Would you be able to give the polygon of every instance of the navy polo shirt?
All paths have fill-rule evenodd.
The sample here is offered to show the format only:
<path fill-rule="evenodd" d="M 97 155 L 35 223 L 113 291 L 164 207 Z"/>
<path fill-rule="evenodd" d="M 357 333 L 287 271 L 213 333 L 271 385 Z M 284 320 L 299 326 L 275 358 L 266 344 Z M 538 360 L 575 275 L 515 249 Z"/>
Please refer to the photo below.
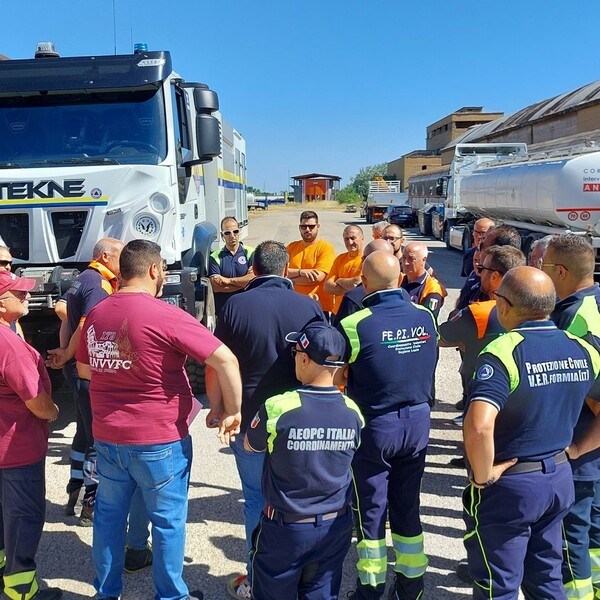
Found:
<path fill-rule="evenodd" d="M 249 253 L 242 243 L 240 243 L 234 255 L 225 247 L 211 254 L 209 261 L 209 277 L 213 275 L 222 275 L 228 278 L 241 277 L 247 274 L 252 267 L 253 253 Z M 245 290 L 241 289 L 230 293 L 218 292 L 214 293 L 216 313 L 218 314 L 229 298 Z"/>
<path fill-rule="evenodd" d="M 307 385 L 298 389 L 268 399 L 258 411 L 247 430 L 247 440 L 251 447 L 258 451 L 268 450 L 265 462 L 262 481 L 263 494 L 267 505 L 284 514 L 293 515 L 312 515 L 329 513 L 341 510 L 350 504 L 352 489 L 351 462 L 360 441 L 360 430 L 365 425 L 357 405 L 335 387 L 319 387 Z"/>
<path fill-rule="evenodd" d="M 294 291 L 291 280 L 278 276 L 261 276 L 254 279 L 249 283 L 244 294 L 236 295 L 228 300 L 220 315 L 215 332 L 216 337 L 230 348 L 239 361 L 242 384 L 242 416 L 241 431 L 245 432 L 247 425 L 267 398 L 298 387 L 294 362 L 290 352 L 291 344 L 284 338 L 291 331 L 301 331 L 308 323 L 326 320 L 321 307 L 315 300 Z"/>
<path fill-rule="evenodd" d="M 592 286 L 580 290 L 558 302 L 551 316 L 552 321 L 560 328 L 586 340 L 593 345 L 596 349 L 600 349 L 600 288 L 597 283 Z M 600 447 L 571 462 L 574 480 L 594 481 L 600 478 Z M 584 404 L 575 428 L 573 438 L 577 439 L 591 424 L 595 418 L 593 413 L 588 406 Z M 587 395 L 600 402 L 600 386 L 597 380 Z"/>
<path fill-rule="evenodd" d="M 477 246 L 473 246 L 463 254 L 463 263 L 461 272 L 461 276 L 467 277 L 472 273 L 473 269 L 473 258 L 475 253 L 477 249 Z"/>
<path fill-rule="evenodd" d="M 87 268 L 74 280 L 66 295 L 67 309 L 67 320 L 70 337 L 76 331 L 82 318 L 87 316 L 90 310 L 113 292 L 110 282 L 96 270 L 92 268 Z"/>
<path fill-rule="evenodd" d="M 492 341 L 505 332 L 497 317 L 497 310 L 495 304 L 489 301 L 484 303 L 473 303 L 456 314 L 448 321 L 438 326 L 441 338 L 450 343 L 464 345 L 464 352 L 460 370 L 461 374 L 469 378 L 473 375 L 479 353 Z"/>
<path fill-rule="evenodd" d="M 587 393 L 600 369 L 600 355 L 590 344 L 559 329 L 550 321 L 525 322 L 487 345 L 479 357 L 474 378 L 470 383 L 467 410 L 473 401 L 486 401 L 498 409 L 494 430 L 495 462 L 516 458 L 522 461 L 536 461 L 554 456 L 565 449 L 572 440 L 573 431 Z"/>
<path fill-rule="evenodd" d="M 490 299 L 481 289 L 481 281 L 479 275 L 473 270 L 468 277 L 460 292 L 455 311 L 464 309 L 465 307 L 474 302 L 484 301 Z"/>
<path fill-rule="evenodd" d="M 334 316 L 333 325 L 336 326 L 340 323 L 342 319 L 362 309 L 363 307 L 362 301 L 366 295 L 366 291 L 362 283 L 357 286 L 347 291 L 343 296 L 337 312 Z M 404 289 L 400 288 L 400 289 L 405 300 L 410 301 L 410 297 Z"/>
<path fill-rule="evenodd" d="M 437 362 L 437 329 L 434 316 L 428 309 L 404 300 L 401 289 L 377 291 L 363 298 L 365 308 L 342 320 L 338 328 L 347 339 L 347 354 L 344 359 L 349 363 L 347 393 L 359 406 L 365 418 L 369 419 L 401 408 L 426 403 L 431 399 L 432 380 Z"/>

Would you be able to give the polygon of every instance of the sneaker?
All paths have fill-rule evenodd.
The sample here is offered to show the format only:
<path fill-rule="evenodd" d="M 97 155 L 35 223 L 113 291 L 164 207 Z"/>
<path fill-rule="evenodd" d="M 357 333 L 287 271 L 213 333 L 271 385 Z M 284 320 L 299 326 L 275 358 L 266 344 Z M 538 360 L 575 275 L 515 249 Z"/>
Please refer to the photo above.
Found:
<path fill-rule="evenodd" d="M 93 527 L 93 517 L 94 509 L 93 505 L 91 506 L 84 504 L 82 507 L 81 513 L 78 522 L 79 525 L 83 527 Z"/>
<path fill-rule="evenodd" d="M 124 571 L 128 573 L 134 573 L 152 565 L 153 556 L 150 543 L 146 548 L 140 549 L 131 548 L 127 547 L 125 553 Z"/>
<path fill-rule="evenodd" d="M 464 417 L 463 415 L 460 415 L 452 419 L 452 423 L 457 426 L 460 427 L 464 426 L 463 425 Z"/>
<path fill-rule="evenodd" d="M 39 590 L 30 600 L 59 600 L 62 596 L 62 590 L 58 588 L 48 588 L 43 590 Z"/>
<path fill-rule="evenodd" d="M 227 586 L 227 592 L 229 596 L 235 599 L 245 598 L 250 600 L 251 596 L 251 586 L 248 582 L 247 575 L 240 575 L 229 580 Z"/>
<path fill-rule="evenodd" d="M 454 467 L 462 468 L 466 468 L 465 458 L 461 457 L 456 457 L 451 459 L 450 458 L 449 464 Z"/>
<path fill-rule="evenodd" d="M 459 400 L 454 406 L 455 409 L 458 410 L 463 411 L 465 407 L 464 399 Z"/>
<path fill-rule="evenodd" d="M 188 596 L 188 600 L 204 600 L 204 595 L 202 591 L 196 590 L 197 591 L 190 592 Z"/>
<path fill-rule="evenodd" d="M 466 559 L 462 559 L 457 565 L 456 569 L 456 573 L 459 579 L 464 582 L 469 584 L 473 583 L 473 579 L 471 577 L 469 573 L 468 565 L 468 561 Z"/>

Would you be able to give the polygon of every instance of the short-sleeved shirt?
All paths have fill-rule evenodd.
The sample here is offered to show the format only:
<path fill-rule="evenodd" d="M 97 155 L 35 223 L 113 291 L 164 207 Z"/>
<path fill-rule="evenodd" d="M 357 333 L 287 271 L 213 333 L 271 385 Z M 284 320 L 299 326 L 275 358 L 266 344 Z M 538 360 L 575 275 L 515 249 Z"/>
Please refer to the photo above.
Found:
<path fill-rule="evenodd" d="M 38 418 L 28 409 L 25 403 L 44 392 L 51 394 L 50 380 L 41 355 L 7 326 L 0 325 L 0 468 L 11 468 L 33 464 L 43 459 L 47 453 L 48 427 L 46 421 Z"/>
<path fill-rule="evenodd" d="M 467 412 L 473 402 L 484 401 L 498 409 L 494 430 L 495 462 L 516 458 L 522 461 L 537 461 L 554 456 L 565 449 L 571 442 L 574 429 L 586 395 L 600 369 L 600 355 L 590 344 L 559 329 L 551 321 L 535 321 L 524 323 L 488 344 L 479 356 L 474 377 L 469 386 Z"/>
<path fill-rule="evenodd" d="M 358 405 L 367 420 L 402 408 L 427 403 L 431 398 L 433 376 L 437 362 L 437 328 L 433 314 L 425 308 L 405 300 L 400 289 L 379 291 L 371 294 L 363 299 L 364 308 L 341 321 L 338 328 L 347 339 L 347 354 L 345 358 L 349 365 L 347 393 Z"/>
<path fill-rule="evenodd" d="M 318 238 L 314 243 L 308 245 L 302 240 L 291 242 L 287 247 L 288 254 L 290 258 L 289 267 L 295 269 L 316 269 L 323 272 L 327 275 L 331 270 L 335 257 L 335 251 L 332 245 L 328 242 Z M 331 311 L 333 307 L 332 295 L 324 292 L 323 288 L 324 280 L 319 283 L 307 285 L 295 285 L 295 290 L 300 293 L 309 296 L 317 296 L 321 307 L 326 311 Z"/>
<path fill-rule="evenodd" d="M 449 343 L 462 344 L 465 349 L 460 371 L 463 376 L 471 378 L 474 372 L 478 356 L 481 350 L 505 331 L 498 320 L 495 300 L 472 303 L 446 322 L 439 326 L 440 337 Z"/>
<path fill-rule="evenodd" d="M 428 308 L 437 317 L 443 304 L 446 293 L 442 285 L 426 271 L 423 275 L 410 282 L 407 277 L 404 277 L 401 286 L 410 296 L 412 302 L 419 304 Z"/>
<path fill-rule="evenodd" d="M 246 433 L 248 442 L 252 448 L 258 451 L 268 450 L 265 462 L 262 481 L 263 493 L 268 506 L 284 514 L 295 515 L 315 515 L 338 511 L 349 505 L 352 491 L 351 461 L 360 441 L 360 431 L 365 423 L 356 404 L 334 387 L 307 386 L 267 399 L 254 418 Z"/>
<path fill-rule="evenodd" d="M 242 415 L 241 432 L 245 431 L 250 421 L 267 398 L 297 387 L 294 362 L 290 352 L 291 344 L 285 340 L 285 336 L 292 331 L 301 331 L 308 323 L 324 321 L 323 311 L 317 302 L 294 291 L 291 281 L 280 276 L 260 276 L 252 280 L 243 295 L 236 296 L 227 302 L 217 324 L 215 335 L 232 350 L 239 362 L 242 381 Z"/>
<path fill-rule="evenodd" d="M 209 276 L 217 275 L 221 275 L 228 278 L 238 277 L 242 277 L 248 273 L 252 267 L 253 257 L 253 249 L 246 248 L 241 242 L 233 255 L 226 247 L 212 253 L 209 260 Z M 229 293 L 219 292 L 214 292 L 216 314 L 218 314 L 229 298 L 244 291 L 245 290 L 241 289 Z"/>
<path fill-rule="evenodd" d="M 116 276 L 108 269 L 102 265 L 94 261 L 74 280 L 66 295 L 67 309 L 67 320 L 69 336 L 73 335 L 82 320 L 86 317 L 90 310 L 100 302 L 113 293 L 116 286 Z"/>
<path fill-rule="evenodd" d="M 92 373 L 90 388 L 94 438 L 100 441 L 119 444 L 157 444 L 173 442 L 188 436 L 188 417 L 192 409 L 193 395 L 184 367 L 188 355 L 203 363 L 222 343 L 189 314 L 149 295 L 148 293 L 115 293 L 92 309 L 86 319 L 76 354 L 77 361 L 89 365 Z"/>
<path fill-rule="evenodd" d="M 558 327 L 584 339 L 600 351 L 600 288 L 597 283 L 593 285 L 578 291 L 559 301 L 550 318 Z M 585 454 L 571 463 L 574 480 L 594 481 L 600 478 L 600 448 Z M 574 433 L 573 439 L 577 439 L 594 421 L 594 413 L 584 402 Z M 597 380 L 588 393 L 590 397 L 600 402 L 600 386 Z"/>
<path fill-rule="evenodd" d="M 329 273 L 328 279 L 335 281 L 338 279 L 352 278 L 360 276 L 362 271 L 362 256 L 351 257 L 349 253 L 347 252 L 336 257 Z M 343 295 L 333 295 L 333 307 L 332 312 L 336 313 Z"/>

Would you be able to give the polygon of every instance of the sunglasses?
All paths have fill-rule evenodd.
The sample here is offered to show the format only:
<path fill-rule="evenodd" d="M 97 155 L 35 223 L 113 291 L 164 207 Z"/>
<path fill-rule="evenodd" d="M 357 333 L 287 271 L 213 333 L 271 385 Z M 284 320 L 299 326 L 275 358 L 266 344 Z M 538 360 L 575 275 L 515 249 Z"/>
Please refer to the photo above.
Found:
<path fill-rule="evenodd" d="M 302 230 L 308 230 L 306 229 L 312 230 L 318 226 L 315 224 L 302 224 L 298 227 Z"/>
<path fill-rule="evenodd" d="M 546 263 L 542 262 L 541 264 L 541 268 L 543 271 L 544 267 L 561 267 L 567 271 L 568 271 L 567 267 L 565 265 L 558 263 Z"/>
<path fill-rule="evenodd" d="M 303 350 L 299 349 L 295 347 L 292 347 L 290 351 L 291 353 L 292 358 L 295 358 L 298 353 L 302 353 L 306 354 L 308 353 Z"/>
<path fill-rule="evenodd" d="M 493 294 L 497 297 L 501 298 L 506 301 L 509 306 L 512 307 L 514 306 L 512 302 L 505 296 L 501 294 L 496 291 L 494 291 Z"/>
<path fill-rule="evenodd" d="M 13 295 L 5 296 L 0 297 L 0 300 L 4 300 L 14 298 L 12 299 L 17 299 L 19 302 L 24 303 L 28 298 L 28 292 L 13 292 Z"/>
<path fill-rule="evenodd" d="M 222 232 L 222 234 L 226 236 L 237 235 L 241 232 L 240 231 L 239 229 L 235 229 L 233 230 L 227 230 Z"/>
<path fill-rule="evenodd" d="M 484 270 L 492 272 L 497 272 L 501 274 L 502 274 L 499 270 L 483 266 L 482 264 L 478 264 L 475 268 L 476 272 L 481 275 Z"/>
<path fill-rule="evenodd" d="M 385 240 L 386 241 L 393 242 L 403 239 L 400 237 L 386 236 L 381 238 Z"/>
<path fill-rule="evenodd" d="M 12 265 L 12 260 L 0 260 L 0 267 L 11 267 Z"/>

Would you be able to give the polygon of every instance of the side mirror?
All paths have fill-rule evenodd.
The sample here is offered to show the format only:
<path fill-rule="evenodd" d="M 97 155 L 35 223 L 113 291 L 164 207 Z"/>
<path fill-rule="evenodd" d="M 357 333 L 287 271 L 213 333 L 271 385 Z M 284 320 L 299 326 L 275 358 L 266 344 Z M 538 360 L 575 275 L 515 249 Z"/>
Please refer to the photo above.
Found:
<path fill-rule="evenodd" d="M 196 118 L 196 133 L 198 157 L 200 164 L 209 162 L 213 159 L 221 154 L 221 135 L 220 124 L 217 118 L 208 114 L 198 114 Z"/>
<path fill-rule="evenodd" d="M 219 102 L 217 93 L 202 84 L 198 84 L 194 89 L 194 101 L 196 112 L 204 114 L 211 114 L 219 109 Z"/>

